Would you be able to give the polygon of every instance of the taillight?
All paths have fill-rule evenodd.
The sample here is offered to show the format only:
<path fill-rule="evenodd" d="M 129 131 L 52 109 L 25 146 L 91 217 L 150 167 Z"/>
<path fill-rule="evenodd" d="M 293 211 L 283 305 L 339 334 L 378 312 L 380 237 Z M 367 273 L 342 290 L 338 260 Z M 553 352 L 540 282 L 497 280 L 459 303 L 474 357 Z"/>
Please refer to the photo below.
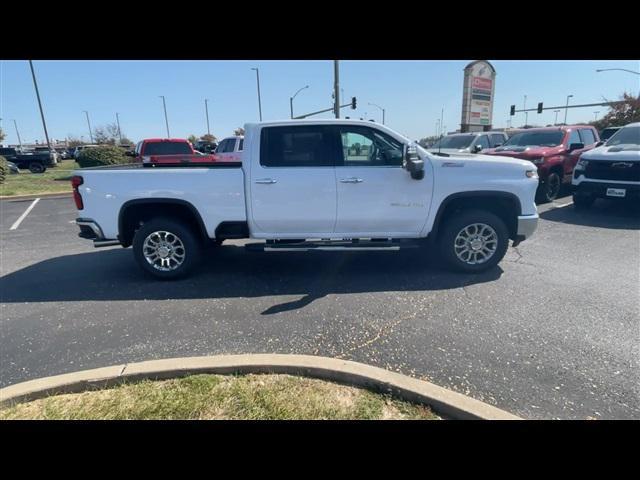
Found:
<path fill-rule="evenodd" d="M 73 195 L 74 201 L 78 210 L 83 210 L 83 201 L 81 196 L 78 190 L 78 187 L 83 184 L 83 177 L 79 176 L 73 176 L 71 180 L 71 184 L 73 189 Z"/>

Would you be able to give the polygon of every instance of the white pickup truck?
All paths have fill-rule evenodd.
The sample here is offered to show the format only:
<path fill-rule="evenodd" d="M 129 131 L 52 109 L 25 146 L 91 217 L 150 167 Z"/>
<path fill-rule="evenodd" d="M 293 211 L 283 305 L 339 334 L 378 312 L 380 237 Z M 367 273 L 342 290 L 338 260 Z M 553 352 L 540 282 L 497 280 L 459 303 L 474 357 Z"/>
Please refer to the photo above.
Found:
<path fill-rule="evenodd" d="M 147 168 L 141 165 L 88 168 L 75 171 L 72 179 L 81 237 L 93 240 L 96 247 L 111 245 L 132 246 L 135 259 L 143 270 L 160 279 L 181 277 L 198 264 L 204 246 L 222 243 L 225 239 L 263 239 L 246 247 L 266 251 L 357 250 L 396 250 L 409 246 L 438 249 L 438 256 L 459 272 L 480 272 L 495 266 L 505 255 L 510 239 L 516 244 L 532 235 L 539 219 L 534 199 L 538 181 L 535 165 L 528 161 L 495 156 L 432 154 L 390 128 L 370 122 L 353 120 L 290 121 L 247 124 L 241 164 L 219 162 L 208 165 Z"/>

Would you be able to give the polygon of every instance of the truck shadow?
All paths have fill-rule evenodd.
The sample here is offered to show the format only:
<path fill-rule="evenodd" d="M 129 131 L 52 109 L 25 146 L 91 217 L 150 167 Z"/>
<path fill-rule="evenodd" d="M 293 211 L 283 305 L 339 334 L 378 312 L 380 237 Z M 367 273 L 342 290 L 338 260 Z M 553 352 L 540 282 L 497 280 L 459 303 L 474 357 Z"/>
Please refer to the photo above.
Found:
<path fill-rule="evenodd" d="M 457 274 L 445 271 L 424 258 L 425 253 L 415 249 L 397 252 L 354 252 L 270 253 L 248 252 L 241 246 L 229 245 L 208 251 L 206 260 L 189 278 L 168 282 L 158 281 L 145 275 L 135 264 L 130 249 L 125 250 L 118 248 L 94 252 L 51 258 L 0 277 L 0 301 L 4 303 L 39 302 L 106 301 L 229 298 L 250 298 L 284 295 L 304 295 L 301 299 L 269 307 L 261 314 L 266 315 L 303 308 L 315 300 L 331 294 L 395 291 L 428 291 L 454 289 L 497 280 L 503 272 L 500 266 L 478 275 Z"/>
<path fill-rule="evenodd" d="M 549 221 L 571 224 L 594 227 L 616 229 L 627 229 L 640 230 L 640 206 L 628 201 L 613 201 L 598 199 L 590 209 L 582 211 L 577 210 L 572 206 L 561 208 L 555 208 L 539 213 L 540 218 Z"/>

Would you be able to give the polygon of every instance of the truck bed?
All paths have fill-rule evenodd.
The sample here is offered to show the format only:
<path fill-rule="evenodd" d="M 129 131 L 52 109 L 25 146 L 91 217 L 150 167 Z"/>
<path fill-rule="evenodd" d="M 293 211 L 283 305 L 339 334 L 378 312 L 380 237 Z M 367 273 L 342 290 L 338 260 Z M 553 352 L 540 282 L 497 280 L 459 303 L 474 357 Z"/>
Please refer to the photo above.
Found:
<path fill-rule="evenodd" d="M 106 239 L 116 239 L 118 234 L 118 220 L 121 209 L 126 202 L 140 201 L 148 203 L 158 200 L 178 200 L 194 207 L 201 217 L 210 238 L 215 238 L 215 229 L 222 221 L 246 221 L 246 213 L 244 187 L 244 174 L 240 162 L 222 162 L 205 165 L 186 165 L 172 166 L 166 165 L 146 166 L 140 163 L 86 168 L 75 170 L 74 175 L 84 178 L 78 189 L 83 201 L 84 207 L 79 213 L 80 217 L 94 219 L 100 226 Z"/>

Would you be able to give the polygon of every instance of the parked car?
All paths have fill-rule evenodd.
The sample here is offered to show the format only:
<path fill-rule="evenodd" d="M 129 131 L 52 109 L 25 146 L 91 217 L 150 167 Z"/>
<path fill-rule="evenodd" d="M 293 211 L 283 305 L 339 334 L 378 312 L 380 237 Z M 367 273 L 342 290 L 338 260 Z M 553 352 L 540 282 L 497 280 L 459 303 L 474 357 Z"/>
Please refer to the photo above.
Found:
<path fill-rule="evenodd" d="M 564 184 L 569 185 L 571 181 L 573 170 L 581 154 L 596 147 L 599 137 L 597 130 L 593 127 L 588 125 L 573 125 L 571 126 L 564 126 L 527 129 L 512 136 L 500 147 L 484 152 L 489 155 L 504 156 L 529 160 L 537 166 L 540 182 L 536 198 L 539 203 L 549 202 L 557 198 Z"/>
<path fill-rule="evenodd" d="M 9 161 L 15 164 L 20 169 L 28 169 L 33 173 L 43 173 L 47 168 L 55 165 L 49 152 L 37 152 L 27 153 L 19 151 L 12 147 L 7 147 L 5 148 L 0 148 L 0 156 L 4 156 Z"/>
<path fill-rule="evenodd" d="M 432 145 L 429 149 L 430 152 L 438 152 L 450 154 L 469 153 L 477 153 L 483 150 L 500 146 L 506 142 L 508 138 L 505 132 L 470 132 L 462 133 L 450 134 L 441 138 Z"/>
<path fill-rule="evenodd" d="M 69 153 L 67 148 L 57 148 L 55 149 L 58 154 L 60 159 L 63 160 L 69 159 L 70 158 Z"/>
<path fill-rule="evenodd" d="M 36 147 L 34 148 L 34 152 L 39 153 L 47 153 L 49 154 L 52 161 L 53 165 L 56 165 L 60 160 L 60 154 L 54 149 L 49 149 L 51 148 L 44 146 L 46 147 Z"/>
<path fill-rule="evenodd" d="M 168 139 L 155 138 L 139 141 L 133 153 L 129 154 L 134 157 L 135 161 L 150 165 L 163 163 L 168 164 L 196 162 L 203 163 L 210 163 L 217 160 L 216 155 L 202 155 L 196 152 L 190 142 L 185 139 Z"/>
<path fill-rule="evenodd" d="M 77 160 L 79 155 L 82 151 L 83 150 L 87 148 L 92 148 L 100 146 L 98 145 L 91 144 L 87 145 L 82 145 L 75 147 L 74 153 L 73 154 L 73 158 Z"/>
<path fill-rule="evenodd" d="M 216 155 L 220 158 L 221 161 L 230 162 L 242 162 L 242 155 L 244 140 L 244 136 L 233 136 L 224 138 L 218 145 L 215 151 Z"/>
<path fill-rule="evenodd" d="M 510 238 L 516 245 L 533 234 L 539 220 L 534 198 L 538 183 L 536 168 L 528 161 L 479 155 L 435 156 L 385 125 L 365 121 L 332 119 L 254 123 L 245 125 L 247 149 L 241 162 L 212 163 L 205 167 L 133 168 L 124 166 L 75 170 L 72 182 L 81 237 L 93 240 L 96 247 L 112 245 L 132 246 L 134 257 L 144 271 L 160 279 L 177 278 L 199 264 L 201 246 L 226 239 L 255 238 L 266 242 L 250 244 L 246 248 L 264 251 L 355 250 L 396 250 L 406 247 L 431 246 L 450 267 L 468 273 L 482 272 L 496 265 L 505 256 Z"/>
<path fill-rule="evenodd" d="M 606 141 L 614 134 L 623 127 L 608 127 L 603 129 L 600 133 L 600 137 L 601 141 Z"/>
<path fill-rule="evenodd" d="M 201 140 L 196 142 L 193 146 L 195 150 L 203 153 L 208 154 L 215 153 L 218 144 L 214 142 L 203 141 Z"/>
<path fill-rule="evenodd" d="M 572 183 L 574 190 L 573 196 L 574 206 L 579 209 L 588 208 L 593 204 L 596 198 L 618 199 L 618 198 L 630 200 L 640 203 L 640 122 L 621 127 L 606 143 L 581 155 L 575 168 Z"/>
<path fill-rule="evenodd" d="M 10 174 L 18 174 L 19 172 L 19 170 L 16 164 L 10 161 L 7 161 L 7 164 L 9 171 Z"/>

